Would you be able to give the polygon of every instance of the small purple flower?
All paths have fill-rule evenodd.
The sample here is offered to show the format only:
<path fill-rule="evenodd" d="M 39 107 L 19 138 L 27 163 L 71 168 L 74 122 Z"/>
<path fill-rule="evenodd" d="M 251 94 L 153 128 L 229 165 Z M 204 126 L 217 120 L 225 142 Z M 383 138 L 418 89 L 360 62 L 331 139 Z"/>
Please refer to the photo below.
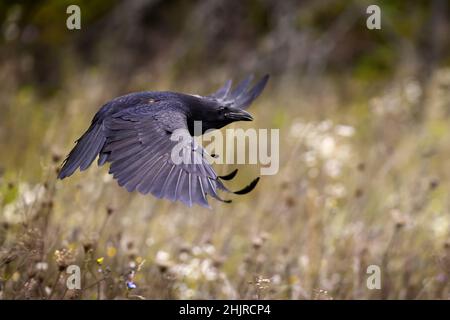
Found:
<path fill-rule="evenodd" d="M 134 282 L 130 281 L 126 281 L 127 288 L 130 290 L 133 289 L 137 288 L 137 286 Z"/>

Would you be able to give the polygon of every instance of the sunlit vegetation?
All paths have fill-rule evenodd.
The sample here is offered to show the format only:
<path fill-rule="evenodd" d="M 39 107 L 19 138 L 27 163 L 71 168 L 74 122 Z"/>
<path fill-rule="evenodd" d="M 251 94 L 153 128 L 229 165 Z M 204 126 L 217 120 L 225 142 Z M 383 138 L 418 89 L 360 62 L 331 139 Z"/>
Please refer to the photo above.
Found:
<path fill-rule="evenodd" d="M 0 299 L 428 299 L 450 298 L 450 86 L 449 21 L 440 15 L 439 1 L 398 2 L 380 1 L 384 16 L 382 30 L 370 31 L 365 28 L 365 2 L 337 1 L 251 1 L 194 1 L 189 6 L 183 1 L 122 1 L 80 1 L 84 20 L 81 31 L 66 31 L 64 1 L 39 1 L 14 5 L 0 4 L 1 32 L 0 67 Z M 273 176 L 264 176 L 250 195 L 234 196 L 231 205 L 212 201 L 212 209 L 194 208 L 125 191 L 108 174 L 108 168 L 94 166 L 63 181 L 56 181 L 56 173 L 64 158 L 100 106 L 115 96 L 139 90 L 167 90 L 208 94 L 230 77 L 238 81 L 249 73 L 272 74 L 268 87 L 250 109 L 256 121 L 233 127 L 280 128 L 280 172 Z M 73 263 L 81 267 L 81 290 L 66 289 L 67 267 Z M 369 290 L 366 284 L 370 264 L 381 267 L 381 290 Z M 258 166 L 246 165 L 231 186 L 240 187 L 258 174 Z M 216 166 L 217 172 L 226 173 L 234 166 Z"/>

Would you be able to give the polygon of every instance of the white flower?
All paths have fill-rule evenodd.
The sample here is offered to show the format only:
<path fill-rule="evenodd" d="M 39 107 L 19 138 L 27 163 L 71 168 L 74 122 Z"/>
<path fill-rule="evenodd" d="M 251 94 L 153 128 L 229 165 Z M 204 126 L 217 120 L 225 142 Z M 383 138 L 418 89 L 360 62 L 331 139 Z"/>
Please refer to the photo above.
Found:
<path fill-rule="evenodd" d="M 331 156 L 335 150 L 336 144 L 335 139 L 331 136 L 325 136 L 322 140 L 320 144 L 320 152 L 323 157 L 326 158 Z"/>
<path fill-rule="evenodd" d="M 448 217 L 444 215 L 439 215 L 432 219 L 431 227 L 436 236 L 443 236 L 447 234 L 449 230 L 450 225 Z"/>
<path fill-rule="evenodd" d="M 170 258 L 170 254 L 164 251 L 161 250 L 157 252 L 156 257 L 156 262 L 158 263 L 162 263 L 167 262 Z"/>
<path fill-rule="evenodd" d="M 326 193 L 335 198 L 341 198 L 345 196 L 346 196 L 346 189 L 344 185 L 339 183 L 337 183 L 335 184 L 327 185 L 325 189 Z"/>
<path fill-rule="evenodd" d="M 325 132 L 331 129 L 333 125 L 333 122 L 330 120 L 327 120 L 320 122 L 318 126 L 318 130 L 321 132 Z"/>
<path fill-rule="evenodd" d="M 41 270 L 44 271 L 48 269 L 48 263 L 44 262 L 37 262 L 35 266 L 37 270 Z"/>
<path fill-rule="evenodd" d="M 340 162 L 334 159 L 329 159 L 331 160 L 327 160 L 324 166 L 325 171 L 327 175 L 334 178 L 339 176 L 341 172 L 341 166 L 342 166 Z"/>
<path fill-rule="evenodd" d="M 336 134 L 341 136 L 344 137 L 350 137 L 354 135 L 355 131 L 356 130 L 352 127 L 347 125 L 337 125 L 335 128 Z"/>
<path fill-rule="evenodd" d="M 422 90 L 418 82 L 414 80 L 412 80 L 406 84 L 404 88 L 405 96 L 408 101 L 408 102 L 413 103 L 417 102 L 420 97 L 422 94 Z"/>
<path fill-rule="evenodd" d="M 317 163 L 317 159 L 315 151 L 313 151 L 312 150 L 304 153 L 303 156 L 304 161 L 308 167 L 312 167 L 316 165 Z"/>
<path fill-rule="evenodd" d="M 214 254 L 215 252 L 215 247 L 213 245 L 209 244 L 208 244 L 206 245 L 205 245 L 203 249 L 205 253 L 209 254 L 210 255 Z"/>

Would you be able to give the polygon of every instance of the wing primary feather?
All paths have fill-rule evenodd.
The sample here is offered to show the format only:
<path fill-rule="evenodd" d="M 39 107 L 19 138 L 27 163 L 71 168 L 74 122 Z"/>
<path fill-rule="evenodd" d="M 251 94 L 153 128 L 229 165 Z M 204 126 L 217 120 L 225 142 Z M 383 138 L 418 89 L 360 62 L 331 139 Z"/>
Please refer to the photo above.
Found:
<path fill-rule="evenodd" d="M 265 87 L 268 81 L 269 77 L 269 75 L 265 75 L 251 90 L 244 95 L 242 95 L 237 99 L 233 102 L 237 108 L 246 109 L 261 93 Z"/>
<path fill-rule="evenodd" d="M 175 199 L 179 199 L 178 196 L 178 191 L 180 183 L 181 176 L 183 172 L 182 170 L 179 170 L 179 172 L 175 188 L 175 193 L 174 191 L 175 197 Z"/>
<path fill-rule="evenodd" d="M 235 194 L 240 195 L 246 194 L 250 192 L 255 188 L 257 184 L 260 179 L 260 177 L 255 178 L 250 184 L 240 190 L 232 192 Z"/>
<path fill-rule="evenodd" d="M 166 162 L 154 177 L 152 182 L 152 186 L 150 190 L 150 192 L 158 198 L 162 198 L 164 195 L 163 189 L 169 177 L 171 172 L 173 169 L 174 165 L 169 166 Z"/>
<path fill-rule="evenodd" d="M 236 169 L 234 170 L 228 174 L 227 175 L 219 176 L 217 177 L 223 180 L 232 180 L 236 175 L 238 171 L 238 169 Z"/>
<path fill-rule="evenodd" d="M 211 193 L 210 195 L 214 197 L 216 199 L 223 202 L 227 203 L 231 203 L 233 201 L 231 200 L 225 200 L 219 197 L 216 191 L 216 188 L 212 183 L 210 178 L 207 178 L 209 184 L 211 188 Z"/>
<path fill-rule="evenodd" d="M 156 161 L 152 163 L 152 161 L 158 156 L 156 155 L 152 155 L 149 157 L 144 157 L 145 161 L 144 162 L 141 166 L 143 172 L 141 172 L 135 171 L 134 176 L 130 178 L 129 177 L 123 186 L 129 191 L 134 191 L 137 187 L 145 178 L 148 171 L 149 171 L 156 165 L 157 161 Z M 122 177 L 118 177 L 118 180 L 121 179 L 126 179 L 126 175 L 125 178 Z M 128 173 L 129 176 L 133 173 Z M 120 186 L 120 181 L 118 181 L 118 182 Z"/>
<path fill-rule="evenodd" d="M 232 81 L 231 80 L 227 80 L 225 84 L 217 91 L 211 95 L 213 97 L 219 99 L 221 99 L 227 96 L 230 90 L 232 83 Z"/>
<path fill-rule="evenodd" d="M 157 171 L 153 174 L 155 168 L 157 168 L 156 165 L 157 162 L 155 162 L 155 165 L 151 170 L 147 172 L 146 177 L 148 177 L 152 175 L 153 173 L 151 180 L 147 180 L 147 181 L 144 188 L 142 189 L 144 194 L 146 194 L 152 191 L 154 184 L 153 184 L 155 180 L 159 175 L 163 168 L 165 167 L 166 163 L 165 161 L 162 161 L 161 165 Z"/>
<path fill-rule="evenodd" d="M 175 165 L 172 165 L 167 175 L 163 185 L 161 189 L 161 193 L 162 195 L 166 195 L 170 200 L 174 200 L 170 193 L 170 190 L 167 190 L 168 186 L 170 185 L 169 183 L 173 177 L 172 173 L 175 167 Z"/>
<path fill-rule="evenodd" d="M 201 177 L 197 176 L 199 177 L 197 177 L 201 192 L 202 197 L 203 199 L 206 203 L 207 205 L 208 203 L 206 198 L 206 194 L 205 192 L 202 184 Z"/>
<path fill-rule="evenodd" d="M 192 189 L 191 184 L 191 175 L 192 177 L 191 173 L 188 173 L 188 186 L 189 202 L 189 206 L 192 206 L 192 193 L 191 195 L 192 190 L 190 189 Z"/>
<path fill-rule="evenodd" d="M 252 80 L 253 78 L 253 74 L 250 75 L 239 83 L 234 90 L 234 91 L 231 92 L 230 97 L 232 99 L 236 99 L 244 93 L 245 93 L 246 90 L 249 84 Z"/>
<path fill-rule="evenodd" d="M 141 188 L 141 186 L 144 187 L 143 185 L 147 176 L 147 175 L 155 166 L 158 162 L 163 156 L 164 155 L 160 155 L 154 162 L 150 164 L 148 168 L 147 167 L 143 173 L 142 171 L 141 177 L 142 175 L 142 180 L 136 185 L 136 189 L 141 193 L 144 194 L 149 193 L 144 191 L 146 190 L 145 188 Z M 150 161 L 151 160 L 147 161 L 145 165 L 147 165 Z M 152 158 L 154 158 L 153 156 Z"/>

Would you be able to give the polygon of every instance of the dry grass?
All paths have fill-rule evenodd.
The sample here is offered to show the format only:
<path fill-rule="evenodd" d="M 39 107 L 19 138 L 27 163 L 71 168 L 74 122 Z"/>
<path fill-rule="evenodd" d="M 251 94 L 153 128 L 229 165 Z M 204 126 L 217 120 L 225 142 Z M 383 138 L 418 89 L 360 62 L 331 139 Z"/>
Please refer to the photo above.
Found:
<path fill-rule="evenodd" d="M 299 83 L 291 79 L 274 78 L 270 87 L 251 109 L 257 121 L 248 125 L 263 128 L 280 127 L 280 172 L 274 176 L 265 176 L 252 194 L 238 198 L 230 205 L 212 202 L 213 209 L 189 208 L 122 190 L 107 174 L 107 168 L 92 168 L 65 181 L 55 181 L 56 171 L 71 142 L 84 130 L 96 108 L 116 94 L 110 81 L 104 81 L 100 72 L 87 72 L 71 79 L 65 86 L 66 90 L 51 98 L 38 97 L 31 89 L 2 88 L 2 110 L 6 110 L 1 130 L 1 164 L 5 167 L 0 183 L 0 297 L 4 299 L 162 299 L 166 298 L 235 299 L 445 299 L 449 299 L 450 253 L 449 177 L 450 139 L 449 113 L 450 107 L 450 70 L 439 70 L 425 89 L 413 79 L 399 77 L 375 95 L 354 94 L 346 100 L 339 98 L 336 86 L 324 83 L 320 94 L 305 95 Z M 82 290 L 66 290 L 66 268 L 70 264 L 80 265 L 82 272 Z M 382 273 L 382 290 L 368 290 L 366 268 L 371 264 L 380 265 Z M 175 88 L 161 78 L 157 89 L 167 88 L 194 91 L 206 82 L 194 82 Z M 238 184 L 244 184 L 259 171 L 247 165 Z M 138 75 L 129 88 L 145 88 L 145 76 Z M 425 110 L 423 120 L 414 119 L 413 110 L 418 106 Z M 349 83 L 348 92 L 356 92 L 358 87 Z M 137 288 L 126 289 L 131 281 Z"/>

